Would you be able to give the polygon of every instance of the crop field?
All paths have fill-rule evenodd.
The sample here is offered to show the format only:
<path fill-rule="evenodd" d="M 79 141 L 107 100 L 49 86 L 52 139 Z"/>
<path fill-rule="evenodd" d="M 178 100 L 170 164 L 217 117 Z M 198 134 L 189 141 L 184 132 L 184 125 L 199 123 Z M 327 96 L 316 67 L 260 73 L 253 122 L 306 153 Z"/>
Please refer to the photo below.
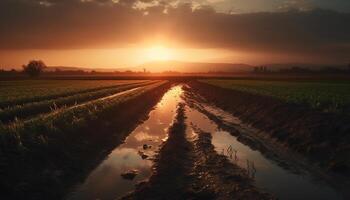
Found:
<path fill-rule="evenodd" d="M 39 101 L 29 102 L 23 104 L 15 105 L 10 105 L 0 110 L 0 122 L 5 123 L 12 122 L 10 121 L 21 119 L 28 117 L 34 116 L 38 114 L 46 113 L 59 108 L 64 107 L 72 106 L 74 104 L 79 104 L 88 101 L 100 98 L 114 94 L 122 91 L 152 83 L 153 81 L 110 81 L 108 82 L 102 81 L 102 83 L 96 83 L 96 87 L 94 88 L 82 91 L 77 91 L 74 93 L 65 93 L 64 96 L 58 96 L 55 98 L 48 99 Z M 114 83 L 110 86 L 102 87 L 100 85 L 106 84 L 106 85 Z M 65 87 L 61 85 L 57 86 L 58 91 L 61 87 Z M 43 98 L 40 95 L 37 99 Z M 52 91 L 55 91 L 54 88 L 52 88 Z M 25 99 L 27 101 L 29 100 Z"/>
<path fill-rule="evenodd" d="M 42 138 L 47 138 L 47 134 L 60 133 L 62 136 L 65 132 L 77 130 L 83 126 L 90 120 L 96 119 L 96 116 L 107 111 L 112 107 L 116 107 L 120 104 L 157 87 L 165 83 L 163 81 L 101 81 L 83 82 L 77 81 L 81 88 L 74 86 L 70 93 L 54 93 L 57 91 L 64 91 L 64 87 L 68 84 L 75 84 L 74 81 L 70 81 L 56 82 L 52 83 L 49 81 L 34 83 L 37 87 L 37 93 L 43 96 L 36 96 L 32 103 L 28 101 L 30 97 L 26 99 L 21 98 L 29 94 L 23 95 L 19 90 L 17 93 L 22 101 L 24 100 L 28 103 L 18 105 L 16 99 L 14 104 L 10 104 L 6 107 L 0 110 L 0 117 L 1 121 L 0 125 L 1 141 L 2 148 L 11 149 L 26 148 L 26 145 L 32 145 L 33 142 L 40 146 Z M 63 95 L 63 97 L 59 96 L 54 97 L 51 95 L 49 100 L 44 91 L 49 91 L 56 95 Z M 16 87 L 24 88 L 25 81 L 21 82 L 16 82 Z M 4 90 L 10 91 L 10 84 L 5 84 Z M 45 100 L 38 100 L 42 98 L 47 97 Z M 46 83 L 49 87 L 45 88 Z M 26 89 L 24 93 L 28 92 Z"/>
<path fill-rule="evenodd" d="M 306 175 L 301 172 L 313 170 L 313 166 L 289 158 L 294 146 L 290 146 L 290 155 L 280 154 L 280 146 L 272 146 L 264 138 L 256 137 L 259 132 L 244 121 L 232 109 L 243 109 L 250 115 L 261 116 L 264 108 L 257 114 L 256 110 L 247 108 L 242 103 L 232 90 L 219 90 L 217 86 L 256 94 L 267 95 L 282 99 L 288 102 L 315 104 L 313 97 L 324 105 L 336 102 L 335 98 L 347 97 L 348 83 L 305 82 L 239 81 L 215 80 L 206 81 L 136 80 L 91 80 L 87 81 L 73 80 L 1 81 L 1 86 L 0 133 L 0 187 L 8 193 L 0 193 L 0 198 L 9 199 L 63 199 L 74 200 L 97 199 L 158 199 L 162 197 L 166 199 L 232 199 L 232 195 L 240 199 L 287 199 L 291 193 L 299 200 L 306 194 L 311 199 L 341 199 L 335 188 L 323 180 L 312 182 L 321 175 L 311 172 Z M 281 117 L 282 121 L 269 120 L 270 112 L 258 120 L 267 120 L 269 130 L 277 123 L 287 131 L 292 130 L 294 134 L 292 141 L 300 141 L 299 136 L 307 142 L 307 149 L 331 148 L 318 133 L 316 139 L 309 131 L 309 123 L 301 127 L 300 135 L 294 130 L 300 130 L 286 125 L 291 122 L 288 117 Z M 333 151 L 337 156 L 346 148 L 346 143 Z M 341 159 L 331 161 L 338 164 Z M 333 136 L 333 143 L 339 143 Z M 143 187 L 136 186 L 143 181 Z M 340 127 L 345 133 L 347 128 Z M 336 106 L 348 106 L 344 103 Z M 291 142 L 296 145 L 302 142 Z M 311 118 L 311 126 L 315 127 Z"/>
<path fill-rule="evenodd" d="M 350 82 L 342 81 L 344 82 L 329 82 L 325 81 L 313 82 L 298 82 L 276 81 L 245 80 L 200 80 L 203 82 L 213 85 L 234 90 L 256 94 L 269 96 L 278 98 L 290 103 L 305 104 L 310 106 L 313 108 L 328 112 L 344 112 L 349 109 L 350 103 Z"/>
<path fill-rule="evenodd" d="M 129 81 L 76 81 L 78 82 L 71 81 L 55 82 L 51 83 L 50 81 L 30 82 L 28 84 L 36 85 L 35 89 L 38 94 L 42 94 L 42 96 L 36 96 L 30 100 L 29 90 L 17 91 L 19 98 L 14 100 L 15 104 L 10 104 L 6 107 L 0 110 L 0 118 L 1 122 L 0 127 L 3 136 L 10 132 L 12 136 L 17 135 L 24 131 L 32 133 L 37 132 L 31 128 L 39 127 L 51 126 L 52 130 L 56 128 L 51 125 L 57 121 L 61 121 L 63 126 L 65 120 L 71 127 L 75 125 L 75 120 L 80 122 L 84 119 L 93 116 L 97 113 L 103 111 L 109 106 L 114 106 L 136 95 L 140 95 L 144 92 L 165 83 L 160 81 L 137 81 L 131 80 Z M 16 82 L 15 87 L 23 88 L 28 83 L 24 82 Z M 78 84 L 78 86 L 70 86 L 70 92 L 62 93 L 68 84 Z M 10 92 L 12 82 L 1 88 Z M 19 101 L 26 102 L 26 103 L 18 105 Z M 30 131 L 24 127 L 30 127 Z M 46 89 L 46 84 L 50 85 Z M 44 92 L 47 91 L 50 95 Z M 38 100 L 45 98 L 45 100 Z M 12 92 L 14 95 L 16 92 Z"/>
<path fill-rule="evenodd" d="M 147 93 L 157 90 L 165 85 L 168 81 L 136 81 L 132 80 L 124 81 L 68 81 L 35 81 L 3 82 L 2 90 L 7 91 L 12 94 L 12 99 L 16 93 L 20 99 L 14 99 L 13 104 L 9 104 L 4 108 L 0 110 L 0 117 L 2 121 L 0 124 L 0 174 L 4 180 L 4 171 L 12 171 L 12 173 L 5 173 L 12 178 L 7 182 L 0 181 L 0 184 L 5 187 L 13 182 L 18 182 L 18 180 L 28 180 L 34 182 L 43 180 L 38 169 L 44 169 L 49 165 L 54 166 L 63 165 L 59 168 L 72 167 L 72 163 L 79 163 L 82 158 L 76 157 L 72 160 L 72 156 L 76 154 L 82 157 L 87 149 L 99 144 L 98 140 L 104 140 L 104 138 L 92 139 L 91 132 L 90 135 L 85 132 L 93 127 L 103 119 L 105 115 L 118 116 L 118 112 L 127 112 L 127 108 L 121 109 L 121 105 L 125 105 L 129 102 L 139 99 Z M 37 95 L 35 98 L 31 98 L 29 87 L 33 86 Z M 26 166 L 26 170 L 32 170 L 31 173 L 20 170 L 20 166 L 26 163 L 30 163 L 30 165 Z M 59 155 L 58 158 L 50 159 L 53 151 Z M 37 156 L 41 157 L 42 161 L 32 161 Z M 37 182 L 35 187 L 46 187 Z M 112 121 L 124 120 L 121 118 L 107 120 Z M 63 88 L 70 87 L 69 93 Z M 19 91 L 15 88 L 21 88 L 24 90 Z M 134 124 L 132 120 L 127 123 Z M 25 90 L 27 83 L 29 88 Z M 143 101 L 139 101 L 141 106 Z M 96 147 L 95 151 L 100 150 Z M 11 91 L 12 88 L 17 91 Z M 61 157 L 65 159 L 60 161 Z M 17 104 L 21 102 L 24 104 Z"/>
<path fill-rule="evenodd" d="M 3 135 L 2 136 L 16 137 L 17 143 L 22 145 L 26 143 L 20 141 L 21 135 L 26 135 L 30 134 L 34 137 L 30 139 L 35 140 L 35 137 L 45 137 L 40 133 L 44 130 L 45 133 L 62 132 L 62 133 L 68 129 L 77 129 L 82 126 L 87 124 L 83 123 L 96 118 L 96 116 L 112 107 L 144 93 L 144 92 L 152 89 L 164 83 L 165 82 L 153 81 L 150 84 L 137 87 L 137 85 L 132 88 L 127 88 L 130 89 L 123 92 L 117 93 L 90 101 L 86 103 L 78 104 L 68 107 L 64 107 L 56 109 L 52 109 L 50 113 L 41 115 L 25 120 L 17 120 L 14 122 L 7 125 L 3 125 L 0 129 Z"/>
<path fill-rule="evenodd" d="M 83 92 L 87 92 L 114 87 L 120 85 L 142 82 L 142 80 L 120 80 L 116 81 L 102 80 L 67 80 L 63 81 L 57 80 L 20 80 L 16 81 L 0 81 L 0 108 L 4 108 L 10 106 L 26 103 L 37 101 L 52 99 L 59 97 L 64 97 Z"/>

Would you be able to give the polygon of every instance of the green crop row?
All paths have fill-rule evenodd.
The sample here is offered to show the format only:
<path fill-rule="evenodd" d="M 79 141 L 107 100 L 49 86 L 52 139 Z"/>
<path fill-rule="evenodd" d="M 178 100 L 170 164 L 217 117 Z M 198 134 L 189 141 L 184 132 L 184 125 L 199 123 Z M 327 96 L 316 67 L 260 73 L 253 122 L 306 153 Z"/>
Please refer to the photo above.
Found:
<path fill-rule="evenodd" d="M 271 96 L 287 102 L 308 105 L 315 109 L 321 110 L 325 112 L 340 112 L 345 113 L 349 109 L 350 103 L 350 82 L 332 82 L 328 81 L 310 82 L 298 82 L 276 81 L 247 80 L 246 80 L 200 80 L 203 82 L 221 87 L 255 94 Z"/>
<path fill-rule="evenodd" d="M 96 119 L 105 112 L 109 110 L 117 107 L 122 103 L 133 99 L 166 83 L 166 81 L 157 81 L 159 82 L 129 90 L 104 98 L 99 99 L 83 104 L 67 108 L 57 109 L 49 114 L 40 116 L 26 121 L 19 121 L 7 126 L 0 126 L 0 149 L 6 151 L 10 149 L 20 152 L 30 148 L 32 146 L 38 146 L 47 145 L 49 140 L 55 138 L 60 138 L 64 141 L 64 137 L 75 132 L 75 130 L 79 130 L 79 128 L 86 127 L 88 123 Z"/>
<path fill-rule="evenodd" d="M 20 81 L 0 81 L 0 108 L 2 109 L 16 105 L 32 102 L 46 100 L 73 95 L 82 92 L 90 92 L 95 91 L 101 89 L 105 89 L 121 85 L 142 82 L 145 80 L 63 80 L 22 80 Z"/>
<path fill-rule="evenodd" d="M 114 86 L 106 89 L 100 89 L 96 91 L 90 92 L 86 92 L 75 94 L 70 96 L 53 99 L 48 100 L 44 101 L 40 101 L 31 103 L 27 103 L 22 105 L 18 105 L 0 110 L 0 122 L 7 123 L 16 119 L 21 119 L 43 113 L 46 113 L 59 108 L 64 107 L 71 106 L 75 104 L 79 104 L 88 101 L 104 97 L 116 93 L 133 88 L 153 83 L 152 81 L 147 81 L 143 82 L 139 82 L 131 84 L 126 84 Z"/>

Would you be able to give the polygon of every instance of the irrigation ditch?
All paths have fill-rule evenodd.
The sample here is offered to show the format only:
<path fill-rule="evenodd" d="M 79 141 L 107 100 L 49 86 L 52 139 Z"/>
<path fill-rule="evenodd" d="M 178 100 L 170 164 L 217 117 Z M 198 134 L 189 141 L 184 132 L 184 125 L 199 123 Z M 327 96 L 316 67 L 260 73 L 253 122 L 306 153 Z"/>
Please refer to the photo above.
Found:
<path fill-rule="evenodd" d="M 99 166 L 92 170 L 85 180 L 76 186 L 66 199 L 84 199 L 306 199 L 346 199 L 348 193 L 338 184 L 333 184 L 335 179 L 331 179 L 319 169 L 302 160 L 295 162 L 299 157 L 287 149 L 282 149 L 269 146 L 268 140 L 253 137 L 256 129 L 243 123 L 236 117 L 212 104 L 199 95 L 195 89 L 185 83 L 173 87 L 166 93 L 151 112 L 148 119 L 141 124 L 128 135 L 123 144 L 114 149 Z"/>
<path fill-rule="evenodd" d="M 5 179 L 1 181 L 1 195 L 8 199 L 65 199 L 69 200 L 110 199 L 315 199 L 347 199 L 349 195 L 346 190 L 347 180 L 341 180 L 321 166 L 315 165 L 302 155 L 303 151 L 297 151 L 281 141 L 270 137 L 267 125 L 262 126 L 258 120 L 248 121 L 250 114 L 235 112 L 236 107 L 242 106 L 243 102 L 238 96 L 196 82 L 181 83 L 169 82 L 156 83 L 144 90 L 132 91 L 133 96 L 110 107 L 96 106 L 96 108 L 105 110 L 84 122 L 78 129 L 66 125 L 62 136 L 47 134 L 44 139 L 49 143 L 37 145 L 33 142 L 27 144 L 22 152 L 17 149 L 0 151 L 2 160 L 12 151 L 12 157 L 5 161 L 0 162 L 2 175 Z M 337 162 L 331 171 L 343 172 L 344 166 Z M 282 129 L 286 127 L 276 121 L 274 125 Z M 248 112 L 255 109 L 246 109 Z M 258 116 L 262 113 L 255 112 Z"/>
<path fill-rule="evenodd" d="M 124 139 L 138 124 L 147 119 L 149 113 L 167 90 L 169 89 L 171 83 L 159 82 L 145 90 L 136 90 L 137 94 L 131 96 L 127 93 L 126 100 L 109 101 L 107 109 L 103 110 L 104 106 L 96 107 L 94 104 L 87 108 L 87 112 L 75 112 L 74 115 L 65 114 L 64 110 L 58 110 L 64 114 L 57 113 L 57 118 L 49 118 L 46 120 L 39 119 L 40 127 L 31 121 L 24 125 L 23 131 L 19 132 L 17 129 L 5 130 L 1 138 L 0 165 L 0 173 L 2 178 L 0 181 L 0 193 L 2 198 L 7 199 L 63 199 L 66 194 L 74 184 L 85 179 L 86 175 L 108 155 L 110 151 L 120 144 Z M 82 113 L 85 117 L 85 113 L 91 113 L 89 118 L 78 118 L 78 113 Z M 56 122 L 46 127 L 45 121 Z M 98 108 L 102 110 L 95 115 L 93 111 Z M 86 106 L 82 106 L 78 111 L 84 110 Z M 9 131 L 11 137 L 7 136 L 5 131 Z M 22 135 L 20 138 L 11 136 Z M 61 118 L 65 120 L 56 120 Z"/>

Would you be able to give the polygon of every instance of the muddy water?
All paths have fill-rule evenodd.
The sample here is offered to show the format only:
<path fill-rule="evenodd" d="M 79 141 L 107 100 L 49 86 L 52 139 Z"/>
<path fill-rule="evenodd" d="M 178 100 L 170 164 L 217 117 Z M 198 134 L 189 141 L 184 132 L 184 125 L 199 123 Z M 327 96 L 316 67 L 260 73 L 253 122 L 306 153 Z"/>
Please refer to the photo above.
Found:
<path fill-rule="evenodd" d="M 206 116 L 200 112 L 194 109 L 188 108 L 187 115 L 189 122 L 195 126 L 207 132 L 212 133 L 212 142 L 218 153 L 227 155 L 232 162 L 250 171 L 250 175 L 255 181 L 256 186 L 265 190 L 273 194 L 280 199 L 289 199 L 293 200 L 302 199 L 328 199 L 343 199 L 339 193 L 329 186 L 316 181 L 312 178 L 305 174 L 298 174 L 281 167 L 274 161 L 267 158 L 258 151 L 253 149 L 237 140 L 237 137 L 233 136 L 228 132 L 219 129 L 217 125 Z M 232 123 L 239 123 L 239 119 L 233 117 L 224 111 L 212 107 L 206 106 L 208 111 L 224 120 L 228 120 Z"/>
<path fill-rule="evenodd" d="M 134 189 L 137 182 L 145 180 L 151 175 L 152 160 L 151 159 L 157 150 L 160 144 L 167 139 L 167 130 L 171 124 L 175 116 L 177 104 L 182 101 L 181 97 L 182 91 L 180 86 L 175 86 L 168 91 L 150 114 L 148 119 L 140 125 L 128 136 L 123 144 L 114 149 L 106 159 L 94 170 L 90 174 L 82 185 L 78 186 L 76 190 L 67 199 L 82 199 L 86 200 L 93 199 L 118 199 Z M 121 174 L 130 170 L 137 170 L 138 174 L 133 180 L 129 180 L 122 178 Z M 145 149 L 143 147 L 146 143 L 149 146 Z M 141 155 L 147 155 L 143 157 L 143 159 Z"/>
<path fill-rule="evenodd" d="M 177 104 L 183 102 L 182 95 L 184 92 L 180 86 L 175 86 L 168 91 L 150 114 L 148 119 L 134 130 L 126 139 L 124 143 L 111 152 L 109 156 L 95 169 L 92 171 L 83 184 L 79 185 L 77 189 L 67 198 L 77 200 L 84 199 L 117 199 L 134 190 L 136 184 L 140 181 L 146 180 L 151 176 L 153 162 L 150 158 L 156 153 L 160 144 L 167 139 L 167 130 L 170 126 L 175 116 Z M 201 112 L 186 105 L 186 122 L 188 126 L 187 135 L 189 140 L 193 140 L 196 136 L 190 127 L 194 126 L 212 134 L 212 142 L 218 153 L 227 155 L 230 160 L 243 168 L 249 168 L 246 161 L 248 160 L 250 168 L 254 168 L 257 172 L 251 173 L 257 186 L 273 194 L 280 199 L 343 199 L 333 188 L 315 181 L 305 174 L 295 173 L 285 167 L 280 167 L 280 165 L 273 160 L 268 158 L 258 151 L 253 149 L 237 140 L 237 137 L 233 136 L 228 132 L 219 129 L 218 125 Z M 208 105 L 200 104 L 198 105 L 216 116 L 219 116 L 223 122 L 227 122 L 233 124 L 239 124 L 240 121 L 224 111 Z M 129 170 L 138 170 L 138 175 L 132 180 L 127 180 L 121 177 L 121 174 Z M 152 148 L 143 149 L 144 144 L 150 145 Z M 147 158 L 142 158 L 141 155 L 147 155 Z M 232 149 L 229 154 L 227 149 Z M 237 150 L 237 153 L 231 153 Z"/>

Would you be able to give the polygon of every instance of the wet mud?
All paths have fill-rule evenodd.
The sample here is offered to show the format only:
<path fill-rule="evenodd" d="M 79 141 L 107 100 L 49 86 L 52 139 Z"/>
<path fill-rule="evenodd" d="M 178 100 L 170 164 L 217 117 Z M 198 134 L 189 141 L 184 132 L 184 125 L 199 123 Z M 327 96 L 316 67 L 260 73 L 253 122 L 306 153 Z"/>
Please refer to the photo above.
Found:
<path fill-rule="evenodd" d="M 148 118 L 138 125 L 130 132 L 122 143 L 114 149 L 108 155 L 95 169 L 90 172 L 84 182 L 78 185 L 72 193 L 68 195 L 67 199 L 116 199 L 135 189 L 134 185 L 141 181 L 147 180 L 151 176 L 153 161 L 159 150 L 161 144 L 168 139 L 168 131 L 176 114 L 177 106 L 181 99 L 179 92 L 181 88 L 176 85 L 167 91 L 149 114 Z"/>
<path fill-rule="evenodd" d="M 211 103 L 225 110 L 238 117 L 244 122 L 258 129 L 263 133 L 262 137 L 269 137 L 273 140 L 277 141 L 290 149 L 303 155 L 316 165 L 326 170 L 330 173 L 335 173 L 341 176 L 350 176 L 350 134 L 350 118 L 346 116 L 330 113 L 324 113 L 310 109 L 306 106 L 286 103 L 271 97 L 255 95 L 237 91 L 225 89 L 194 81 L 189 84 L 196 93 L 202 96 Z"/>
<path fill-rule="evenodd" d="M 256 127 L 250 126 L 239 126 L 246 121 L 246 117 L 238 118 L 230 111 L 231 107 L 215 107 L 216 103 L 205 87 L 190 83 L 174 85 L 170 89 L 170 84 L 161 87 L 145 96 L 123 104 L 119 109 L 112 110 L 99 119 L 94 125 L 84 130 L 84 138 L 73 135 L 64 151 L 70 154 L 64 156 L 60 155 L 61 151 L 51 151 L 41 158 L 49 160 L 47 156 L 52 156 L 54 152 L 59 156 L 49 165 L 41 166 L 49 180 L 43 182 L 42 177 L 31 187 L 25 184 L 17 188 L 19 199 L 29 195 L 29 199 L 53 199 L 86 200 L 99 199 L 103 200 L 120 199 L 231 199 L 347 199 L 330 186 L 311 179 L 304 167 L 293 163 L 296 158 L 287 158 L 288 151 L 274 146 L 274 142 L 281 143 L 277 140 L 271 141 L 270 137 L 257 137 Z M 64 146 L 66 143 L 57 143 L 57 147 Z"/>
<path fill-rule="evenodd" d="M 9 153 L 4 156 L 0 154 L 0 172 L 1 176 L 0 187 L 0 198 L 5 199 L 63 199 L 75 184 L 85 179 L 88 173 L 106 157 L 116 146 L 120 144 L 131 131 L 139 124 L 148 118 L 148 114 L 159 101 L 166 91 L 170 88 L 171 84 L 165 84 L 151 91 L 150 91 L 139 97 L 130 101 L 124 103 L 112 110 L 105 113 L 97 119 L 89 123 L 89 127 L 83 127 L 77 131 L 71 131 L 68 137 L 56 135 L 49 141 L 49 145 L 44 148 L 35 148 L 28 150 L 21 154 L 17 152 Z"/>
<path fill-rule="evenodd" d="M 124 144 L 116 148 L 114 153 L 133 143 L 131 139 L 140 134 L 155 132 L 159 129 L 163 130 L 162 143 L 155 144 L 140 142 L 132 146 L 137 158 L 136 165 L 129 165 L 128 159 L 123 160 L 126 167 L 121 170 L 114 164 L 115 180 L 122 178 L 127 182 L 114 181 L 114 184 L 105 185 L 98 181 L 91 181 L 96 185 L 104 185 L 102 189 L 97 188 L 98 196 L 91 194 L 96 188 L 86 189 L 89 198 L 75 198 L 79 199 L 134 199 L 277 199 L 345 199 L 339 192 L 329 185 L 319 180 L 314 180 L 303 167 L 293 163 L 293 159 L 286 158 L 279 148 L 275 148 L 261 138 L 254 136 L 255 130 L 251 127 L 241 127 L 242 121 L 225 111 L 211 105 L 188 85 L 177 85 L 171 89 L 166 94 L 154 111 L 157 115 L 150 114 L 150 119 L 155 118 L 164 123 L 163 128 L 157 128 L 146 131 L 143 127 L 148 127 L 150 122 L 146 121 L 137 128 L 129 135 Z M 107 181 L 107 177 L 113 177 L 102 171 L 95 176 Z M 166 114 L 164 105 L 170 105 L 172 115 Z M 149 163 L 142 168 L 134 167 L 143 165 L 145 159 Z M 113 153 L 106 160 L 114 159 Z M 123 193 L 115 193 L 115 191 L 123 189 Z M 110 188 L 112 192 L 108 192 L 105 188 Z M 115 159 L 125 156 L 118 155 Z M 102 162 L 101 166 L 106 166 Z"/>
<path fill-rule="evenodd" d="M 186 130 L 184 104 L 179 104 L 175 120 L 169 129 L 167 141 L 163 144 L 155 158 L 154 168 L 152 176 L 145 182 L 138 183 L 134 192 L 123 198 L 124 199 L 188 199 L 187 192 L 188 186 L 189 188 L 190 179 L 189 175 L 193 159 L 191 156 L 192 145 L 186 140 L 185 132 Z"/>
<path fill-rule="evenodd" d="M 211 134 L 202 131 L 196 127 L 192 126 L 187 119 L 186 120 L 189 107 L 184 104 L 184 102 L 179 102 L 176 117 L 171 127 L 169 128 L 168 139 L 162 146 L 159 152 L 155 157 L 152 176 L 146 181 L 136 184 L 136 190 L 121 199 L 276 199 L 273 196 L 256 188 L 253 184 L 254 181 L 245 170 L 230 162 L 226 156 L 218 154 L 211 143 Z"/>
<path fill-rule="evenodd" d="M 332 177 L 326 176 L 313 166 L 304 161 L 301 157 L 296 155 L 285 148 L 281 148 L 265 138 L 257 137 L 256 130 L 251 127 L 247 126 L 238 119 L 225 111 L 202 102 L 200 103 L 193 99 L 188 100 L 188 95 L 185 100 L 190 102 L 191 108 L 188 113 L 189 119 L 191 119 L 191 124 L 211 133 L 212 137 L 212 143 L 215 147 L 215 149 L 220 155 L 224 155 L 233 163 L 246 170 L 249 176 L 253 177 L 255 185 L 273 194 L 280 199 L 346 199 L 346 188 L 336 179 L 329 179 Z"/>
<path fill-rule="evenodd" d="M 228 157 L 217 152 L 212 144 L 212 135 L 199 129 L 194 130 L 198 134 L 198 138 L 195 142 L 195 155 L 196 161 L 194 165 L 193 175 L 196 177 L 192 187 L 194 193 L 195 199 L 268 199 L 276 199 L 274 196 L 256 188 L 253 184 L 254 180 L 251 176 L 249 171 L 239 167 L 228 160 Z"/>

